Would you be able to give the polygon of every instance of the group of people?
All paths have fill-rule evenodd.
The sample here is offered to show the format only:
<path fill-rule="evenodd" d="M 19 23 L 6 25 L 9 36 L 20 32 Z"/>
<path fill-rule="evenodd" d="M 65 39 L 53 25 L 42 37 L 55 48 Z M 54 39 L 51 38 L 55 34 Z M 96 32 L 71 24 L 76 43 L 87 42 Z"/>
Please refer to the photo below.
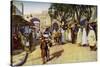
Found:
<path fill-rule="evenodd" d="M 12 41 L 13 45 L 12 43 L 12 49 L 14 50 L 19 49 L 28 50 L 26 51 L 31 51 L 36 48 L 34 47 L 36 43 L 36 40 L 38 36 L 36 36 L 36 34 L 33 29 L 32 31 L 31 29 L 30 33 L 25 33 L 20 30 L 16 31 L 18 32 L 13 33 L 12 38 L 13 38 Z"/>
<path fill-rule="evenodd" d="M 67 43 L 69 42 L 73 44 L 77 44 L 81 46 L 89 46 L 91 50 L 96 50 L 97 46 L 96 47 L 97 42 L 96 38 L 96 34 L 91 24 L 90 23 L 88 29 L 88 33 L 87 34 L 87 30 L 85 26 L 81 27 L 82 26 L 76 26 L 76 25 L 72 27 L 67 27 L 67 29 L 63 29 L 61 26 L 58 30 L 55 29 L 51 31 L 47 28 L 44 32 L 42 31 L 40 31 L 37 33 L 33 30 L 32 29 L 28 36 L 24 36 L 26 35 L 24 34 L 19 31 L 18 34 L 17 39 L 14 34 L 15 39 L 14 37 L 13 41 L 14 39 L 16 43 L 19 42 L 22 46 L 23 49 L 28 48 L 29 50 L 27 51 L 31 51 L 33 47 L 36 47 L 32 45 L 35 44 L 36 41 L 39 40 L 40 47 L 41 51 L 41 55 L 43 62 L 43 64 L 50 59 L 49 54 L 49 46 L 51 47 L 52 45 L 56 43 L 57 44 L 62 44 Z M 16 41 L 17 40 L 19 41 Z"/>
<path fill-rule="evenodd" d="M 66 43 L 71 42 L 72 44 L 76 44 L 75 43 L 81 46 L 90 46 L 91 51 L 92 50 L 96 50 L 97 44 L 96 46 L 97 42 L 96 33 L 94 30 L 92 25 L 90 23 L 88 26 L 88 32 L 86 26 L 79 26 L 75 27 L 75 26 L 71 28 L 67 28 L 66 30 L 61 29 L 61 42 Z"/>
<path fill-rule="evenodd" d="M 80 26 L 76 27 L 68 28 L 65 30 L 62 28 L 60 28 L 57 30 L 54 29 L 50 35 L 50 31 L 46 32 L 48 31 L 44 32 L 46 34 L 42 34 L 41 39 L 40 46 L 41 52 L 41 56 L 44 64 L 46 61 L 46 59 L 47 61 L 49 57 L 50 59 L 49 54 L 49 48 L 47 47 L 49 47 L 47 42 L 46 41 L 46 37 L 50 38 L 51 36 L 51 41 L 52 45 L 56 43 L 56 44 L 60 44 L 69 43 L 69 42 L 76 45 L 77 44 L 80 46 L 89 46 L 90 48 L 90 50 L 95 51 L 97 48 L 97 44 L 96 46 L 97 42 L 96 37 L 96 32 L 94 30 L 92 25 L 90 23 L 88 27 L 89 30 L 87 32 L 87 28 L 84 26 Z"/>

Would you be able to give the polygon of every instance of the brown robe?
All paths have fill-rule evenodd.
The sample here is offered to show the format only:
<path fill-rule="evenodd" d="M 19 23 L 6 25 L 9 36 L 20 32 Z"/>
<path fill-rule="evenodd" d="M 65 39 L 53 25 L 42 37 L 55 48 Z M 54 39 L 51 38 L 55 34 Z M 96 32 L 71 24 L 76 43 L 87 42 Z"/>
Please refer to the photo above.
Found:
<path fill-rule="evenodd" d="M 42 38 L 40 42 L 41 55 L 43 63 L 43 65 L 46 61 L 47 60 L 49 59 L 49 51 L 48 46 L 44 38 Z"/>

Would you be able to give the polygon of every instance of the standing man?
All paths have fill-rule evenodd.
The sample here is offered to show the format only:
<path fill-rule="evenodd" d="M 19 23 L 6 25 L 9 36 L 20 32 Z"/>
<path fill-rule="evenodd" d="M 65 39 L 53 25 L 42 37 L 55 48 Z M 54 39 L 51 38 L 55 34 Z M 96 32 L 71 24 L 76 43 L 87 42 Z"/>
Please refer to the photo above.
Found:
<path fill-rule="evenodd" d="M 89 30 L 90 28 L 88 35 L 88 42 L 91 50 L 96 50 L 96 36 L 94 31 L 92 27 L 92 26 L 89 25 Z"/>
<path fill-rule="evenodd" d="M 77 34 L 77 41 L 76 41 L 78 45 L 81 45 L 82 41 L 82 29 L 80 27 Z"/>
<path fill-rule="evenodd" d="M 65 43 L 64 31 L 65 30 L 61 29 L 61 33 L 62 37 L 61 38 L 62 44 Z"/>
<path fill-rule="evenodd" d="M 71 33 L 72 43 L 75 43 L 75 26 L 73 24 L 73 27 L 71 29 Z"/>
<path fill-rule="evenodd" d="M 72 41 L 71 34 L 71 28 L 68 28 L 68 41 L 71 42 Z"/>
<path fill-rule="evenodd" d="M 80 45 L 84 46 L 87 46 L 87 39 L 86 28 L 84 26 L 82 36 L 82 44 Z"/>
<path fill-rule="evenodd" d="M 67 28 L 65 32 L 67 33 L 65 33 L 66 35 L 65 39 L 66 37 L 66 43 L 68 40 L 68 29 Z"/>

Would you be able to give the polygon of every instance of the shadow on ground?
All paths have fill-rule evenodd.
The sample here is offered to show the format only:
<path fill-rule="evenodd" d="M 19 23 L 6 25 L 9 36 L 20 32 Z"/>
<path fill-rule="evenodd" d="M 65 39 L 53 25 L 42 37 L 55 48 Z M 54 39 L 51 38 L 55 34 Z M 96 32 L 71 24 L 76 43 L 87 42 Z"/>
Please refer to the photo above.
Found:
<path fill-rule="evenodd" d="M 53 59 L 53 58 L 57 58 L 61 56 L 62 52 L 64 52 L 64 50 L 59 50 L 61 51 L 54 52 L 52 55 L 52 56 L 49 61 Z"/>

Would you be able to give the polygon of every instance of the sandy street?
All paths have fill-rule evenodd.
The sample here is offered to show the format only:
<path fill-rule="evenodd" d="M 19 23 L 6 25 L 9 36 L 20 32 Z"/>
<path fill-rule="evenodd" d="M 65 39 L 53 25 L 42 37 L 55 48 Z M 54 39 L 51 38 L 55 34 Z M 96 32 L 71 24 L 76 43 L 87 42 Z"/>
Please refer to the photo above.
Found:
<path fill-rule="evenodd" d="M 83 62 L 88 61 L 86 62 L 95 61 L 97 60 L 97 52 L 95 51 L 90 51 L 90 48 L 89 47 L 85 47 L 79 46 L 76 44 L 66 43 L 68 44 L 61 45 L 57 45 L 50 47 L 50 61 L 49 61 L 45 64 L 53 64 L 66 63 Z M 35 52 L 34 50 L 31 54 L 30 52 L 26 61 L 23 65 L 31 65 L 38 64 L 42 64 L 42 62 L 40 50 L 39 46 L 37 46 Z M 19 57 L 17 58 L 21 57 L 21 54 L 14 57 Z M 18 59 L 16 58 L 15 58 L 13 59 Z M 23 56 L 23 53 L 22 54 Z"/>

